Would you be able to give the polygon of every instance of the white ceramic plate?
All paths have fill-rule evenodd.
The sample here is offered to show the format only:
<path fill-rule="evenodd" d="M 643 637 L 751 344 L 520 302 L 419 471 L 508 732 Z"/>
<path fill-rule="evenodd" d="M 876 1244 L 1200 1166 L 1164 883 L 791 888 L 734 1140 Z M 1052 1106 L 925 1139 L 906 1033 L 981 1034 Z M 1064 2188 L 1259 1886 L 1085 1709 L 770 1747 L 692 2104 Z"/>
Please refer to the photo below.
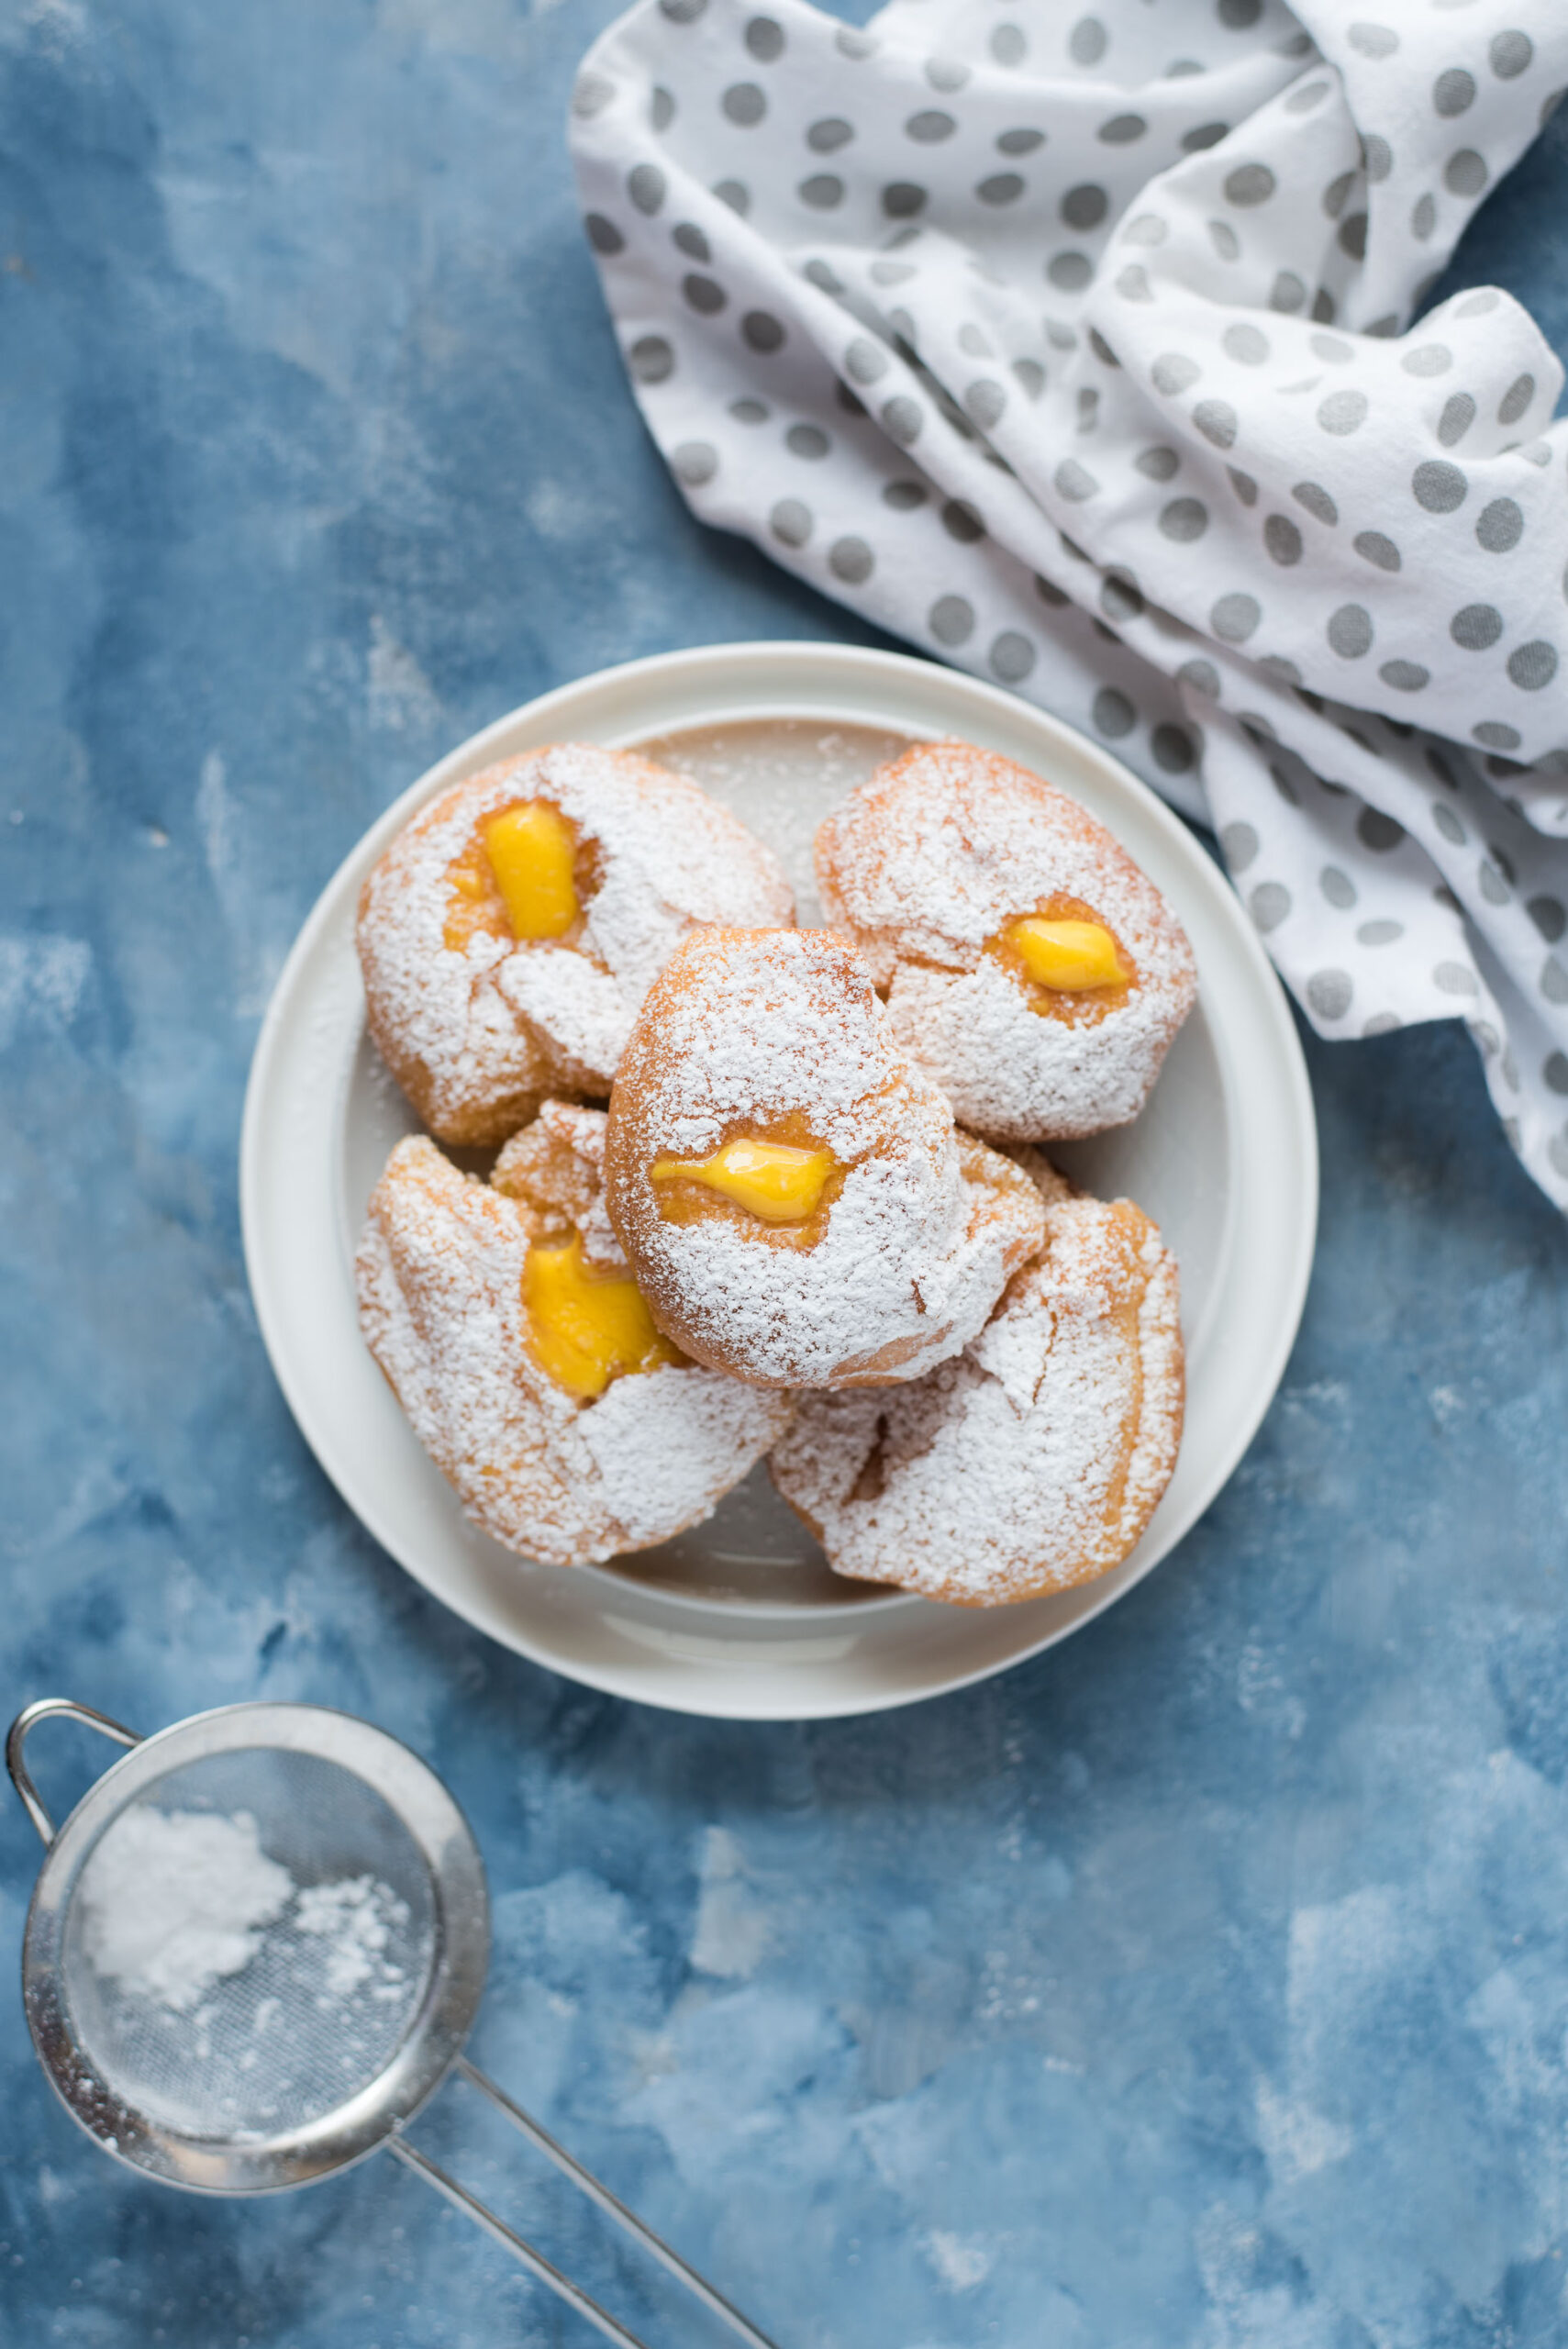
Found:
<path fill-rule="evenodd" d="M 1181 822 L 1105 751 L 1014 696 L 920 660 L 850 647 L 784 643 L 726 646 L 662 656 L 606 672 L 544 696 L 472 738 L 419 780 L 367 834 L 327 886 L 285 964 L 256 1050 L 243 1123 L 240 1196 L 248 1270 L 262 1334 L 288 1402 L 324 1468 L 368 1530 L 429 1591 L 495 1639 L 578 1681 L 631 1698 L 699 1714 L 761 1719 L 853 1715 L 917 1699 L 988 1675 L 1067 1636 L 1137 1583 L 1185 1533 L 1231 1473 L 1272 1398 L 1296 1331 L 1311 1265 L 1317 1211 L 1317 1139 L 1306 1069 L 1282 989 L 1231 890 Z M 358 1332 L 350 1264 L 365 1202 L 393 1142 L 416 1121 L 368 1040 L 352 926 L 361 882 L 413 811 L 453 780 L 528 747 L 571 738 L 646 746 L 695 775 L 775 846 L 792 871 L 804 920 L 815 914 L 809 839 L 821 815 L 900 739 L 951 735 L 1007 753 L 1069 790 L 1112 829 L 1179 912 L 1197 955 L 1201 997 L 1134 1126 L 1057 1152 L 1065 1169 L 1102 1194 L 1128 1193 L 1158 1219 L 1181 1261 L 1188 1364 L 1186 1431 L 1174 1477 L 1142 1542 L 1118 1571 L 1080 1589 L 1009 1608 L 961 1611 L 835 1578 L 759 1470 L 703 1529 L 607 1568 L 556 1569 L 518 1559 L 473 1529 L 416 1441 Z"/>

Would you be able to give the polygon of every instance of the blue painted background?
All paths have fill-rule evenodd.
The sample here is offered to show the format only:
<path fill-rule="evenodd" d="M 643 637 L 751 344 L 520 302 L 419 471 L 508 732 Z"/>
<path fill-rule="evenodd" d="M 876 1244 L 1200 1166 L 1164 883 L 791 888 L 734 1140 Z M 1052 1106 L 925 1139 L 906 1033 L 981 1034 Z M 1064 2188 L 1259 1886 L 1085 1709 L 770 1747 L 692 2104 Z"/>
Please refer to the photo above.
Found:
<path fill-rule="evenodd" d="M 245 1068 L 271 981 L 317 889 L 373 815 L 439 751 L 532 694 L 608 661 L 718 637 L 863 635 L 858 625 L 685 515 L 636 422 L 576 226 L 560 126 L 572 66 L 612 8 L 599 0 L 6 0 L 0 6 L 0 1224 L 7 1382 L 0 1423 L 2 1708 L 60 1688 L 144 1726 L 259 1691 L 362 1709 L 433 1759 L 477 1824 L 498 1894 L 498 1954 L 477 2052 L 794 2349 L 1532 2349 L 1568 2339 L 1568 1634 L 1564 1631 L 1568 1234 L 1507 1155 L 1457 1028 L 1310 1052 L 1324 1139 L 1325 1199 L 1318 1272 L 1287 1383 L 1233 1486 L 1161 1573 L 1063 1650 L 976 1692 L 871 1722 L 750 1729 L 669 1718 L 583 1692 L 492 1647 L 426 1599 L 350 1522 L 295 1433 L 259 1347 L 240 1264 L 234 1165 Z M 386 2162 L 278 2203 L 208 2205 L 145 2186 L 96 2156 L 45 2091 L 11 1991 L 0 1998 L 0 2337 L 90 2349 L 448 2349 L 588 2338 Z M 661 2341 L 710 2340 L 450 2087 L 421 2132 Z M 1457 276 L 1509 283 L 1568 348 L 1568 139 L 1557 128 L 1479 216 Z M 0 1800 L 0 1978 L 11 1981 L 37 1847 L 11 1799 Z M 101 1758 L 61 1731 L 39 1763 L 59 1803 Z"/>

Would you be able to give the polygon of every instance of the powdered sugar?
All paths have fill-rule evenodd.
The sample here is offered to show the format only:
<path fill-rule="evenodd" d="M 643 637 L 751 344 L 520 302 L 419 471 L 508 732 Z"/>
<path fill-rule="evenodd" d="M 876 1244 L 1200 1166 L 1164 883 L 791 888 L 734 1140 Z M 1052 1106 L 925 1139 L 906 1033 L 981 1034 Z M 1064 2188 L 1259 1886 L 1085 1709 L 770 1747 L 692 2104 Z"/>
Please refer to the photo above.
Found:
<path fill-rule="evenodd" d="M 961 1347 L 980 1328 L 1014 1267 L 1040 1243 L 1039 1198 L 1011 1166 L 956 1136 L 949 1106 L 897 1051 L 861 958 L 843 941 L 821 932 L 712 930 L 688 939 L 652 990 L 628 1045 L 611 1108 L 606 1173 L 611 1215 L 657 1316 L 686 1349 L 757 1381 L 801 1386 L 913 1377 Z M 799 1233 L 725 1211 L 681 1222 L 665 1219 L 647 1171 L 660 1155 L 703 1156 L 740 1130 L 762 1136 L 798 1119 L 846 1168 L 838 1196 Z"/>
<path fill-rule="evenodd" d="M 578 744 L 531 751 L 452 786 L 408 825 L 370 876 L 361 896 L 358 936 L 373 1030 L 385 1056 L 431 1126 L 449 1141 L 497 1141 L 519 1125 L 547 1089 L 608 1093 L 628 1025 L 664 960 L 692 926 L 718 921 L 767 924 L 791 920 L 791 896 L 777 860 L 730 815 L 691 784 L 636 756 Z M 520 941 L 476 929 L 460 950 L 443 941 L 451 904 L 450 867 L 471 846 L 482 822 L 505 807 L 543 796 L 596 851 L 596 882 L 570 942 Z"/>
<path fill-rule="evenodd" d="M 362 1992 L 374 2000 L 397 2002 L 405 1996 L 406 1971 L 387 1954 L 409 1922 L 408 1907 L 389 1887 L 368 1874 L 306 1887 L 297 1893 L 293 1926 L 297 1932 L 321 1941 L 325 1955 L 324 1986 L 316 2001 L 319 2008 Z"/>
<path fill-rule="evenodd" d="M 533 1032 L 559 1042 L 563 1059 L 580 1071 L 585 1089 L 607 1090 L 602 1072 L 614 1073 L 623 1052 L 636 1006 L 617 979 L 574 949 L 544 942 L 513 952 L 495 971 L 495 987 L 505 1001 Z M 683 932 L 672 924 L 672 949 Z"/>
<path fill-rule="evenodd" d="M 823 897 L 831 919 L 848 928 L 885 985 L 893 1032 L 910 1058 L 946 1092 L 960 1120 L 994 1139 L 1018 1141 L 1085 1135 L 1129 1120 L 1144 1102 L 1167 1047 L 1195 996 L 1195 976 L 1188 941 L 1156 891 L 1107 831 L 1073 801 L 1013 763 L 960 743 L 917 745 L 862 786 L 819 828 L 817 854 Z M 1137 974 L 1124 999 L 1086 1018 L 1043 1013 L 1003 963 L 981 950 L 1013 919 L 1056 899 L 1074 901 L 1109 927 Z"/>
<path fill-rule="evenodd" d="M 361 1327 L 419 1439 L 482 1529 L 518 1553 L 562 1565 L 600 1559 L 663 1541 L 706 1514 L 780 1434 L 790 1412 L 787 1399 L 751 1391 L 706 1368 L 666 1366 L 617 1379 L 597 1401 L 581 1403 L 548 1379 L 528 1351 L 521 1278 L 529 1243 L 571 1223 L 595 1255 L 603 1244 L 594 1158 L 602 1150 L 603 1113 L 552 1106 L 531 1168 L 520 1137 L 504 1174 L 534 1197 L 508 1196 L 457 1171 L 428 1139 L 412 1136 L 396 1146 L 373 1197 L 357 1264 Z M 574 1186 L 589 1202 L 573 1213 L 567 1197 Z"/>
<path fill-rule="evenodd" d="M 1183 1380 L 1175 1266 L 1154 1228 L 1131 1205 L 1059 1197 L 1048 1206 L 1046 1251 L 1014 1280 L 995 1317 L 962 1354 L 914 1386 L 882 1393 L 806 1397 L 771 1464 L 778 1487 L 815 1530 L 837 1572 L 974 1606 L 1008 1602 L 1091 1578 L 1118 1564 L 1140 1536 L 1172 1473 L 1181 1430 Z"/>
<path fill-rule="evenodd" d="M 84 1866 L 76 1898 L 83 1953 L 95 1974 L 128 1997 L 192 2019 L 198 2057 L 206 2051 L 212 2012 L 204 2003 L 222 1981 L 245 1972 L 271 1942 L 298 1936 L 319 1946 L 321 1984 L 313 2002 L 321 2009 L 359 1998 L 400 2001 L 406 1996 L 407 1974 L 387 1953 L 409 1924 L 408 1905 L 370 1875 L 300 1887 L 287 1868 L 263 1852 L 255 1818 L 250 1812 L 167 1811 L 138 1803 L 111 1822 Z M 274 2023 L 282 2002 L 274 1997 L 258 2003 L 251 2028 L 258 2037 Z"/>
<path fill-rule="evenodd" d="M 181 2013 L 193 2010 L 219 1981 L 244 1969 L 258 1953 L 264 1929 L 283 1914 L 295 1891 L 292 1876 L 262 1852 L 253 1815 L 161 1810 L 139 1804 L 127 1810 L 107 1829 L 86 1863 L 76 1897 L 84 1954 L 95 1972 L 131 1994 Z"/>

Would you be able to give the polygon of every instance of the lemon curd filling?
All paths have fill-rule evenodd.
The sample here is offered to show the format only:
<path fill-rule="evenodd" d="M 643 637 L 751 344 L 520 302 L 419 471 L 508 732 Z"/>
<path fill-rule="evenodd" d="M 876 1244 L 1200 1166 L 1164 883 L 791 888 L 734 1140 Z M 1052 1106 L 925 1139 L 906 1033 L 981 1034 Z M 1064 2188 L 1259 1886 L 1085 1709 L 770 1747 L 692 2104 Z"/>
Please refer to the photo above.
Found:
<path fill-rule="evenodd" d="M 762 1220 L 772 1223 L 802 1222 L 817 1209 L 827 1183 L 840 1168 L 833 1152 L 739 1138 L 702 1160 L 660 1159 L 650 1167 L 650 1177 L 656 1185 L 684 1178 L 696 1182 L 737 1203 Z"/>
<path fill-rule="evenodd" d="M 570 1395 L 586 1401 L 601 1396 L 613 1378 L 681 1362 L 684 1358 L 658 1330 L 637 1284 L 624 1274 L 595 1270 L 584 1262 L 581 1236 L 574 1232 L 568 1242 L 534 1245 L 526 1259 L 522 1286 L 531 1352 L 549 1377 Z"/>
<path fill-rule="evenodd" d="M 447 870 L 447 910 L 443 929 L 443 943 L 449 951 L 462 953 L 476 934 L 502 938 L 509 934 L 509 924 L 482 840 L 476 837 Z"/>
<path fill-rule="evenodd" d="M 572 927 L 580 911 L 573 876 L 575 841 L 569 824 L 552 807 L 537 800 L 506 809 L 483 826 L 484 852 L 514 933 L 519 941 L 560 938 Z"/>
<path fill-rule="evenodd" d="M 1075 994 L 1102 988 L 1125 986 L 1128 980 L 1114 937 L 1103 925 L 1089 920 L 1027 916 L 1002 931 L 1000 942 L 1016 952 L 1029 977 L 1040 986 L 1062 993 Z"/>

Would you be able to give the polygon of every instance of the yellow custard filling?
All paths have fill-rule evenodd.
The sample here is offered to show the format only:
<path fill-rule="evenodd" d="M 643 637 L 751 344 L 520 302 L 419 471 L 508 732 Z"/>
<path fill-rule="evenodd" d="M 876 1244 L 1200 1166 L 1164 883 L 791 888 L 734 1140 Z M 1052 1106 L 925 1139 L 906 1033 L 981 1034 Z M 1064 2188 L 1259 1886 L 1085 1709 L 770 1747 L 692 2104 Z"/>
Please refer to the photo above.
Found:
<path fill-rule="evenodd" d="M 578 1399 L 590 1400 L 601 1396 L 613 1378 L 682 1362 L 684 1358 L 658 1330 L 637 1284 L 625 1274 L 595 1270 L 584 1262 L 581 1236 L 575 1232 L 567 1242 L 534 1245 L 528 1253 L 522 1285 L 531 1353 L 554 1383 Z"/>
<path fill-rule="evenodd" d="M 576 920 L 580 908 L 573 878 L 575 842 L 572 829 L 557 810 L 542 801 L 531 801 L 506 809 L 482 827 L 485 854 L 504 902 L 514 935 L 520 941 L 562 937 Z"/>
<path fill-rule="evenodd" d="M 1102 925 L 1089 920 L 1027 916 L 1002 932 L 1002 941 L 1016 952 L 1033 983 L 1056 992 L 1075 994 L 1101 988 L 1124 986 L 1128 980 L 1113 934 Z"/>
<path fill-rule="evenodd" d="M 817 1210 L 828 1182 L 840 1167 L 833 1152 L 737 1138 L 703 1160 L 660 1159 L 649 1170 L 655 1185 L 683 1179 L 692 1180 L 734 1201 L 760 1219 L 771 1223 L 802 1222 Z"/>

